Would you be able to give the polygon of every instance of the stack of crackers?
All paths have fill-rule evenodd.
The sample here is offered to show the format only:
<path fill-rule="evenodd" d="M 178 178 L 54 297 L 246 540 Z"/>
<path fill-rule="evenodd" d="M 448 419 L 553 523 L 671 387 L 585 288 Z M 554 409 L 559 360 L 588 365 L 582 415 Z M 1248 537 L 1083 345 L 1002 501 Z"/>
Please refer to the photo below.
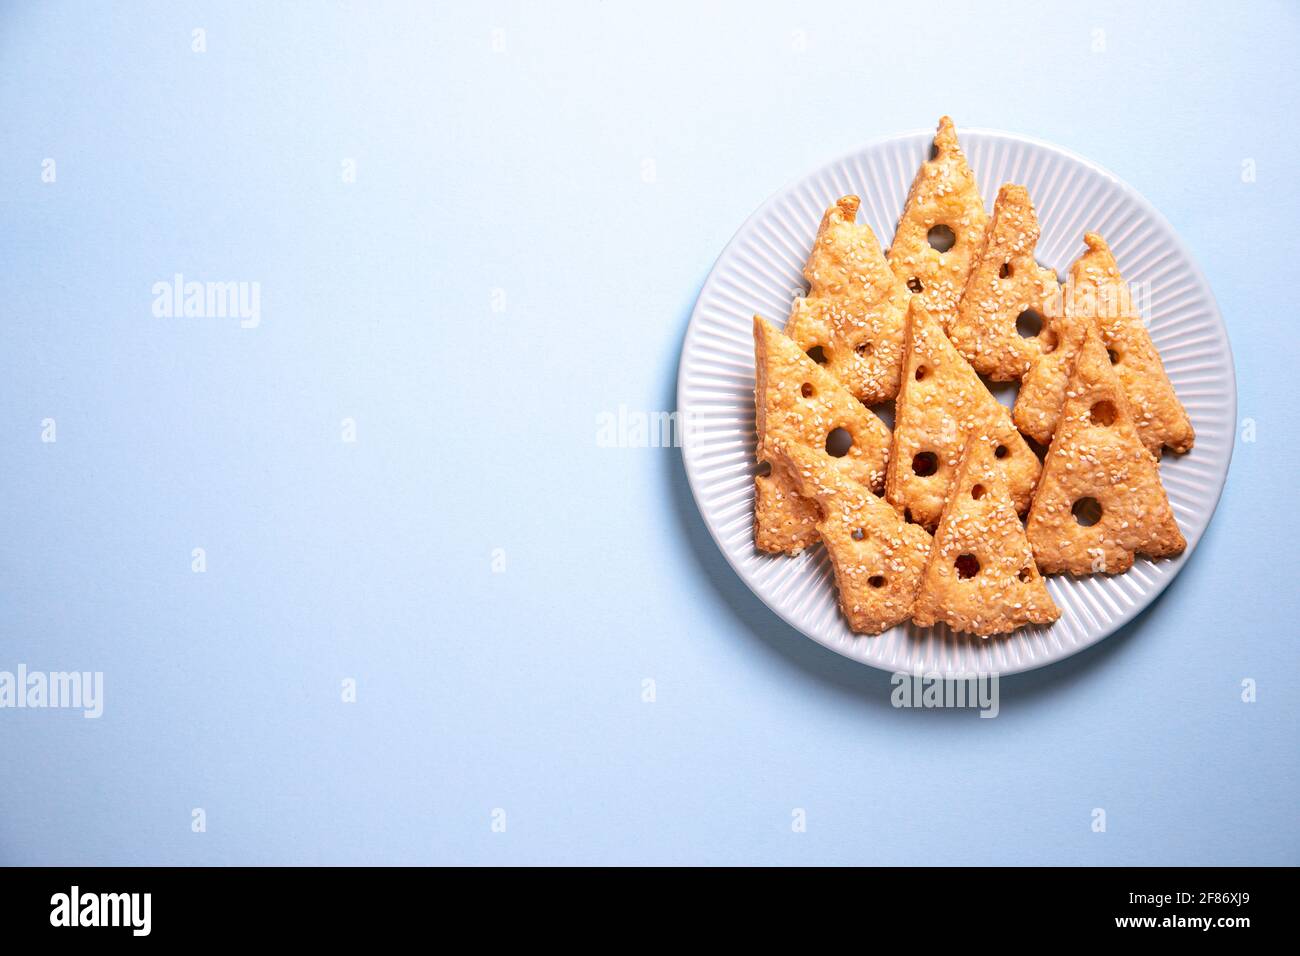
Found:
<path fill-rule="evenodd" d="M 1034 258 L 1040 227 L 1027 189 L 1006 183 L 988 214 L 949 117 L 940 120 L 932 154 L 914 180 L 891 246 L 885 253 L 869 226 L 855 222 L 860 199 L 845 195 L 826 211 L 804 270 L 809 292 L 797 300 L 783 332 L 755 315 L 756 417 L 755 544 L 762 552 L 795 555 L 821 540 L 831 558 L 842 611 L 854 631 L 873 635 L 908 620 L 988 636 L 1059 618 L 1042 575 L 1122 574 L 1139 553 L 1156 559 L 1180 554 L 1186 546 L 1161 483 L 1158 463 L 1164 447 L 1183 454 L 1193 447 L 1193 430 L 1104 238 L 1090 232 L 1064 286 Z M 984 381 L 1020 383 L 1013 410 L 991 394 Z M 871 408 L 894 401 L 893 431 Z"/>

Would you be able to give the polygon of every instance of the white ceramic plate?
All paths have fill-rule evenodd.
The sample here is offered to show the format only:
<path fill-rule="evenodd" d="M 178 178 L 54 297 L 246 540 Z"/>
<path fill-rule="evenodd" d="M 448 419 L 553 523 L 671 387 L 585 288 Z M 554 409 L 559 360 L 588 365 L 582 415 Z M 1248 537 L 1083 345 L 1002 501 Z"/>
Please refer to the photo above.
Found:
<path fill-rule="evenodd" d="M 1016 673 L 1060 660 L 1106 637 L 1135 616 L 1169 584 L 1196 547 L 1217 505 L 1229 465 L 1235 431 L 1237 389 L 1228 337 L 1208 283 L 1167 221 L 1129 186 L 1087 160 L 1058 147 L 1018 135 L 989 130 L 959 129 L 960 139 L 988 207 L 1004 181 L 1027 185 L 1043 227 L 1036 257 L 1063 277 L 1083 247 L 1082 233 L 1097 230 L 1108 240 L 1126 280 L 1135 286 L 1142 311 L 1169 374 L 1197 432 L 1194 450 L 1182 457 L 1165 454 L 1160 472 L 1188 548 L 1178 560 L 1154 562 L 1140 558 L 1123 576 L 1049 577 L 1048 588 L 1063 614 L 1053 626 L 1023 629 L 1007 637 L 986 640 L 940 628 L 901 626 L 874 637 L 854 636 L 838 611 L 829 560 L 820 544 L 796 558 L 763 555 L 754 548 L 752 536 L 754 445 L 752 316 L 756 313 L 783 324 L 794 298 L 806 289 L 800 273 L 825 207 L 850 192 L 862 197 L 860 216 L 888 246 L 914 175 L 927 154 L 934 133 L 925 130 L 875 142 L 789 185 L 755 212 L 726 247 L 706 281 L 689 324 L 679 368 L 678 407 L 683 425 L 683 455 L 690 484 L 707 526 L 733 568 L 766 605 L 807 636 L 843 655 L 887 670 L 957 675 L 979 672 Z M 1014 400 L 1014 388 L 998 394 L 1005 403 Z"/>

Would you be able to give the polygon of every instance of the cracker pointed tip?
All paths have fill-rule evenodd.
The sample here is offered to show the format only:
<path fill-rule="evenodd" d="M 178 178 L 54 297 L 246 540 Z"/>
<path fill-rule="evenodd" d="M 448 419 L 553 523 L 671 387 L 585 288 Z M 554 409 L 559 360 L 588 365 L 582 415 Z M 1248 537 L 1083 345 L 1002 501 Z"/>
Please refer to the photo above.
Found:
<path fill-rule="evenodd" d="M 949 116 L 945 115 L 940 118 L 934 140 L 935 145 L 941 151 L 957 149 L 957 139 L 956 130 L 952 120 Z"/>
<path fill-rule="evenodd" d="M 1025 203 L 1029 203 L 1029 196 L 1027 188 L 1023 185 L 1012 183 L 1005 183 L 1000 187 L 997 199 L 998 203 L 1016 202 Z"/>
<path fill-rule="evenodd" d="M 836 205 L 846 221 L 851 221 L 855 220 L 861 201 L 857 195 L 850 194 L 842 197 L 836 201 Z"/>
<path fill-rule="evenodd" d="M 1084 241 L 1089 250 L 1100 252 L 1110 252 L 1109 247 L 1105 240 L 1099 233 L 1089 232 L 1084 234 Z"/>
<path fill-rule="evenodd" d="M 933 322 L 933 317 L 919 297 L 914 295 L 909 301 L 907 317 L 909 328 L 913 326 L 926 326 Z"/>

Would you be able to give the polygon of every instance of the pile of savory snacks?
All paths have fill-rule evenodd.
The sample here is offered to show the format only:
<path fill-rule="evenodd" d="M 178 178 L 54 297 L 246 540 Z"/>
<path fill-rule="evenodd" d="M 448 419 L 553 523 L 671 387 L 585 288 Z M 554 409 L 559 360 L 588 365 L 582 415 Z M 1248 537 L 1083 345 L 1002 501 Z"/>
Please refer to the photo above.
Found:
<path fill-rule="evenodd" d="M 1087 251 L 1072 265 L 1064 293 L 1054 271 L 1039 266 L 1034 255 L 1041 228 L 1026 188 L 1006 183 L 988 216 L 950 119 L 942 118 L 932 152 L 913 182 L 891 246 L 885 253 L 870 227 L 855 222 L 859 198 L 844 196 L 825 212 L 804 271 L 809 293 L 797 300 L 783 332 L 755 316 L 757 460 L 770 466 L 755 479 L 755 544 L 762 552 L 794 555 L 821 540 L 830 556 L 842 611 L 853 631 L 873 635 L 910 620 L 988 637 L 1060 617 L 1041 575 L 1123 573 L 1138 554 L 1161 559 L 1186 548 L 1160 480 L 1158 459 L 1165 445 L 1182 454 L 1191 449 L 1195 435 L 1106 242 L 1093 232 L 1083 236 Z M 1000 404 L 981 378 L 1020 384 L 1013 410 Z M 893 432 L 870 407 L 893 400 Z M 1048 449 L 1042 462 L 1025 437 Z"/>

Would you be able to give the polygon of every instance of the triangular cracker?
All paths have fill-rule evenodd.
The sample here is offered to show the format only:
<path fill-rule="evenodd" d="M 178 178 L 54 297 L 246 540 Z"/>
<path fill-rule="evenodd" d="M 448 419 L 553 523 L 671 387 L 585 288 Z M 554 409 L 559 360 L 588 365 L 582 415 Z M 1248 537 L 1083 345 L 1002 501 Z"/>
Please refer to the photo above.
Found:
<path fill-rule="evenodd" d="M 1042 350 L 1051 351 L 1052 341 L 1046 318 L 1060 306 L 1059 285 L 1055 271 L 1039 266 L 1034 256 L 1041 229 L 1026 187 L 1005 183 L 998 193 L 981 256 L 971 273 L 954 318 L 947 329 L 950 340 L 979 373 L 997 381 L 1019 380 Z M 1036 313 L 1038 326 L 1025 336 L 1018 329 L 1018 321 L 1024 313 Z"/>
<path fill-rule="evenodd" d="M 945 328 L 951 322 L 973 266 L 980 256 L 988 217 L 974 177 L 959 146 L 954 125 L 948 116 L 941 117 L 934 141 L 934 156 L 922 164 L 913 182 L 888 253 L 889 262 L 896 276 Z M 942 246 L 949 237 L 956 240 L 942 253 L 931 242 L 931 230 L 935 230 L 935 241 Z"/>
<path fill-rule="evenodd" d="M 1110 356 L 1130 406 L 1142 442 L 1157 458 L 1165 445 L 1182 454 L 1194 444 L 1194 429 L 1174 390 L 1130 292 L 1104 239 L 1093 232 L 1083 236 L 1088 249 L 1072 266 L 1064 298 L 1065 315 L 1051 324 L 1058 348 L 1040 358 L 1025 377 L 1016 403 L 1015 420 L 1021 429 L 1045 445 L 1051 438 L 1061 406 L 1067 380 L 1088 324 L 1087 319 L 1096 318 L 1103 346 Z"/>
<path fill-rule="evenodd" d="M 869 406 L 891 399 L 897 393 L 908 292 L 890 268 L 869 225 L 854 223 L 860 202 L 858 196 L 844 196 L 825 213 L 803 274 L 810 286 L 807 296 L 797 299 L 784 332 L 806 351 L 821 347 L 826 360 L 825 366 L 854 396 Z"/>
<path fill-rule="evenodd" d="M 1186 546 L 1160 481 L 1157 462 L 1141 442 L 1125 395 L 1103 345 L 1100 333 L 1094 325 L 1087 330 L 1066 395 L 1056 432 L 1046 459 L 1043 474 L 1028 517 L 1027 533 L 1040 569 L 1045 573 L 1068 572 L 1075 575 L 1124 572 L 1133 564 L 1135 552 L 1159 558 L 1181 553 Z"/>
<path fill-rule="evenodd" d="M 1043 335 L 1054 347 L 1050 349 L 1042 348 L 1021 380 L 1012 414 L 1013 420 L 1020 430 L 1043 446 L 1050 445 L 1069 379 L 1085 336 L 1093 318 L 1090 310 L 1080 314 L 1070 291 L 1089 284 L 1089 253 L 1085 253 L 1072 263 L 1060 307 L 1048 319 L 1048 331 Z M 1095 303 L 1095 296 L 1080 296 L 1080 302 Z"/>
<path fill-rule="evenodd" d="M 802 493 L 817 502 L 821 513 L 816 526 L 831 560 L 839 594 L 840 607 L 854 632 L 876 634 L 909 619 L 931 539 L 920 526 L 906 523 L 888 503 L 857 482 L 851 481 L 838 469 L 827 464 L 826 459 L 800 446 L 780 446 L 777 450 L 798 482 Z"/>
<path fill-rule="evenodd" d="M 792 481 L 773 458 L 773 442 L 805 447 L 850 478 L 874 490 L 882 488 L 891 435 L 882 421 L 849 393 L 831 374 L 809 358 L 793 341 L 761 318 L 755 315 L 756 404 L 757 460 L 772 463 L 772 473 L 756 477 L 755 540 L 758 549 L 771 552 L 796 552 L 816 541 L 815 510 L 807 501 L 800 503 Z M 837 428 L 847 432 L 853 443 L 839 458 L 827 452 L 827 440 Z"/>
<path fill-rule="evenodd" d="M 1050 445 L 1070 374 L 1092 318 L 1073 315 L 1068 310 L 1049 317 L 1047 334 L 1054 345 L 1053 350 L 1039 355 L 1021 380 L 1012 412 L 1013 421 L 1020 431 L 1043 446 Z"/>
<path fill-rule="evenodd" d="M 942 620 L 957 630 L 984 636 L 1008 632 L 1026 624 L 1048 624 L 1061 615 L 1048 593 L 1008 490 L 1006 479 L 989 443 L 972 434 L 967 440 L 938 525 L 912 617 L 920 626 L 931 626 Z"/>
<path fill-rule="evenodd" d="M 886 496 L 899 510 L 929 528 L 935 527 L 967 436 L 974 433 L 995 449 L 999 466 L 1007 477 L 1010 494 L 1019 513 L 1028 509 L 1041 464 L 1014 426 L 1007 410 L 988 390 L 968 362 L 955 349 L 936 322 L 914 297 L 910 305 L 902 381 L 895 407 L 895 422 L 886 483 Z"/>

